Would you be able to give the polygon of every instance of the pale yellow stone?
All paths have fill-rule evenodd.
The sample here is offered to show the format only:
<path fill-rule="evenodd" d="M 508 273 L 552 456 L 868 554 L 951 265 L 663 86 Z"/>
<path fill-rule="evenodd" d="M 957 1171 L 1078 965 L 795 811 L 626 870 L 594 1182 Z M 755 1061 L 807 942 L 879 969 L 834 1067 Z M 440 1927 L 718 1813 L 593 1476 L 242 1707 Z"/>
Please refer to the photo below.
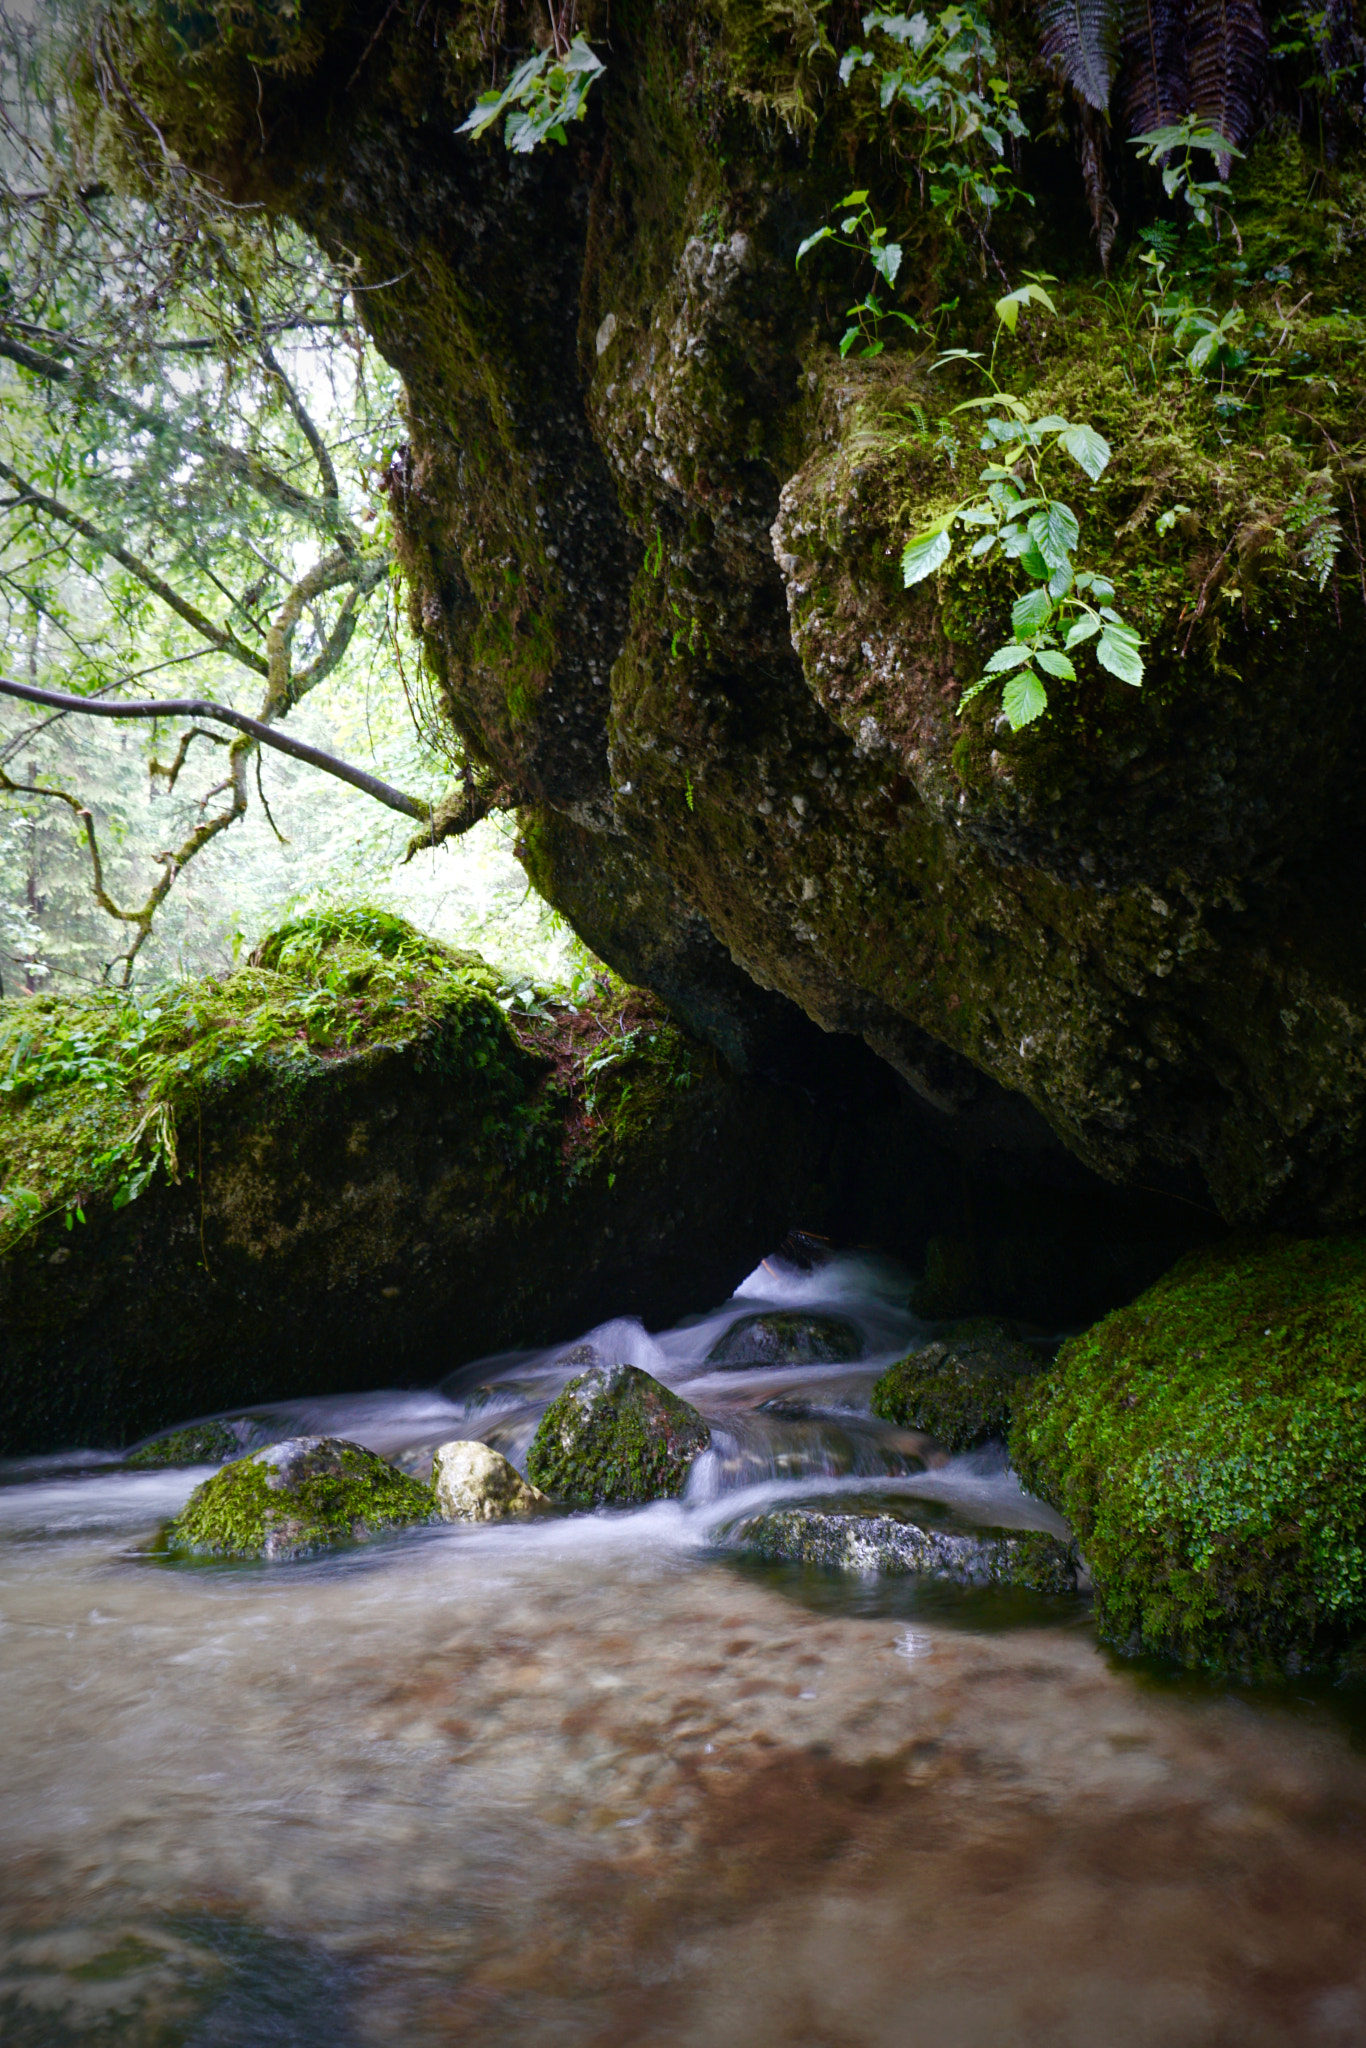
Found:
<path fill-rule="evenodd" d="M 440 1512 L 446 1521 L 485 1521 L 545 1513 L 552 1506 L 547 1496 L 526 1481 L 506 1458 L 482 1442 L 457 1440 L 440 1446 L 434 1456 L 432 1479 Z"/>

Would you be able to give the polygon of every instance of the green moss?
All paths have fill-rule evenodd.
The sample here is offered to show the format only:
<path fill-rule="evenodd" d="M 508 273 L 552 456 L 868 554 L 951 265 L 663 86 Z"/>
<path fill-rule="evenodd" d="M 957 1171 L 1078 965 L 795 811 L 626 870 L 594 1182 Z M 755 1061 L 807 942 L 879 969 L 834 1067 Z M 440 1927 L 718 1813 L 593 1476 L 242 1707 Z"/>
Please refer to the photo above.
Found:
<path fill-rule="evenodd" d="M 742 1317 L 729 1326 L 708 1353 L 708 1362 L 733 1368 L 752 1366 L 854 1362 L 863 1356 L 863 1343 L 857 1328 L 844 1317 L 795 1311 L 769 1311 Z"/>
<path fill-rule="evenodd" d="M 158 1547 L 166 1553 L 234 1557 L 294 1557 L 371 1536 L 380 1531 L 436 1519 L 436 1505 L 433 1490 L 357 1445 L 330 1439 L 297 1439 L 230 1464 L 195 1489 L 181 1514 L 163 1530 Z"/>
<path fill-rule="evenodd" d="M 966 1324 L 946 1340 L 932 1342 L 893 1364 L 878 1380 L 872 1394 L 873 1412 L 888 1421 L 928 1432 L 952 1451 L 968 1450 L 992 1437 L 1004 1436 L 1024 1384 L 1037 1369 L 1037 1362 L 1001 1325 L 985 1319 Z"/>
<path fill-rule="evenodd" d="M 1297 1669 L 1331 1660 L 1366 1624 L 1366 1241 L 1354 1238 L 1330 1241 L 1273 1240 L 1194 1256 L 1134 1303 L 1065 1346 L 1055 1366 L 1037 1379 L 1015 1416 L 1010 1452 L 1025 1484 L 1060 1508 L 1073 1523 L 1095 1579 L 1102 1634 L 1121 1649 L 1169 1652 L 1192 1664 L 1229 1670 Z"/>
<path fill-rule="evenodd" d="M 215 1462 L 233 1457 L 240 1449 L 239 1438 L 225 1422 L 210 1421 L 165 1434 L 129 1453 L 125 1462 L 131 1466 L 150 1467 Z"/>
<path fill-rule="evenodd" d="M 710 1432 L 697 1411 L 643 1371 L 626 1364 L 592 1368 L 572 1379 L 544 1414 L 526 1458 L 527 1478 L 552 1498 L 584 1506 L 606 1503 L 626 1506 L 682 1493 L 693 1462 L 710 1441 Z"/>
<path fill-rule="evenodd" d="M 173 985 L 147 999 L 104 991 L 0 1003 L 0 1255 L 11 1249 L 40 1222 L 63 1215 L 72 1228 L 92 1200 L 109 1200 L 116 1209 L 141 1193 L 158 1169 L 174 1179 L 194 1166 L 182 1153 L 182 1132 L 191 1123 L 197 1143 L 205 1112 L 231 1098 L 264 1089 L 297 1111 L 305 1092 L 352 1065 L 406 1049 L 488 1098 L 508 1161 L 526 1160 L 553 1141 L 554 1107 L 534 1091 L 542 1072 L 512 1040 L 496 998 L 498 977 L 476 957 L 449 949 L 389 914 L 361 907 L 295 919 L 264 939 L 248 964 L 225 976 Z"/>

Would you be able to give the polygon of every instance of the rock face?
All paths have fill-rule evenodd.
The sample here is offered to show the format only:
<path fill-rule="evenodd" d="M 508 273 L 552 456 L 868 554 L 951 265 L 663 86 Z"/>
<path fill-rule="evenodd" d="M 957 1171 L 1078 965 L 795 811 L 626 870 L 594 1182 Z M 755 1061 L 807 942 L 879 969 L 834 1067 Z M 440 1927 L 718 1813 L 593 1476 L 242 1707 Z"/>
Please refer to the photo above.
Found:
<path fill-rule="evenodd" d="M 724 1535 L 727 1545 L 760 1560 L 819 1566 L 854 1573 L 892 1576 L 919 1575 L 966 1587 L 1019 1587 L 1051 1595 L 1077 1591 L 1080 1567 L 1076 1546 L 1042 1531 L 952 1530 L 917 1522 L 913 1503 L 892 1514 L 875 1508 L 803 1504 L 750 1516 L 734 1524 Z"/>
<path fill-rule="evenodd" d="M 999 365 L 1032 411 L 1090 421 L 1114 455 L 1084 507 L 1087 539 L 1146 641 L 1142 693 L 1096 670 L 1020 733 L 1003 728 L 992 692 L 955 710 L 1004 630 L 1015 586 L 1008 563 L 961 560 L 908 594 L 896 569 L 906 536 L 974 488 L 981 459 L 952 410 L 979 385 L 927 374 L 913 350 L 843 361 L 837 347 L 846 272 L 793 258 L 852 181 L 891 194 L 880 130 L 837 71 L 858 22 L 775 12 L 766 0 L 673 1 L 611 12 L 609 70 L 570 146 L 519 156 L 454 131 L 489 76 L 479 10 L 451 3 L 420 13 L 307 1 L 288 15 L 249 7 L 201 34 L 137 16 L 128 87 L 176 149 L 357 261 L 377 344 L 405 378 L 412 444 L 391 474 L 394 516 L 427 657 L 471 762 L 520 793 L 527 871 L 595 949 L 739 1062 L 764 1067 L 797 1012 L 865 1043 L 903 1079 L 928 1128 L 1056 1157 L 1063 1147 L 1112 1180 L 1175 1190 L 1226 1218 L 1352 1219 L 1366 1214 L 1366 957 L 1358 913 L 1366 851 L 1356 815 L 1366 748 L 1356 575 L 1318 576 L 1306 541 L 1329 477 L 1330 453 L 1361 438 L 1363 383 L 1356 343 L 1297 329 L 1324 436 L 1274 392 L 1258 398 L 1255 431 L 1230 430 L 1198 376 L 1135 385 L 1122 326 L 1097 293 L 1070 142 L 1036 139 L 1025 175 L 1054 202 L 1013 210 L 991 230 L 1005 275 L 1047 267 L 1061 313 L 1005 347 Z M 1271 136 L 1237 165 L 1233 205 L 1270 263 L 1293 243 L 1291 296 L 1355 303 L 1366 253 L 1315 196 L 1323 172 L 1296 145 Z M 955 304 L 962 339 L 986 346 L 999 277 L 912 208 L 901 304 Z M 1000 10 L 1015 88 L 1041 110 L 1048 80 L 1028 11 Z M 532 48 L 536 21 L 514 5 L 504 21 L 510 48 Z M 585 27 L 606 37 L 607 9 L 588 5 Z"/>
<path fill-rule="evenodd" d="M 377 1455 L 345 1440 L 321 1437 L 288 1439 L 228 1465 L 195 1489 L 181 1514 L 164 1529 L 158 1546 L 167 1553 L 275 1560 L 295 1558 L 349 1542 L 365 1541 L 384 1530 L 428 1522 L 436 1517 L 432 1489 L 401 1473 Z"/>
<path fill-rule="evenodd" d="M 863 1342 L 856 1327 L 844 1318 L 827 1314 L 772 1311 L 741 1317 L 726 1330 L 708 1354 L 708 1363 L 733 1368 L 770 1365 L 799 1365 L 855 1362 L 863 1355 Z"/>
<path fill-rule="evenodd" d="M 433 1460 L 432 1483 L 438 1509 L 444 1520 L 477 1522 L 530 1517 L 549 1511 L 552 1504 L 545 1494 L 527 1483 L 506 1458 L 480 1441 L 452 1441 L 439 1447 Z"/>
<path fill-rule="evenodd" d="M 681 1494 L 694 1462 L 710 1442 L 710 1431 L 697 1411 L 638 1367 L 619 1364 L 591 1368 L 572 1379 L 544 1414 L 527 1456 L 528 1477 L 555 1499 L 578 1505 L 629 1505 Z"/>
<path fill-rule="evenodd" d="M 1094 1573 L 1101 1631 L 1119 1649 L 1168 1652 L 1191 1664 L 1249 1673 L 1331 1666 L 1366 1640 L 1366 1241 L 1274 1239 L 1193 1257 L 1138 1300 L 1068 1344 L 1025 1394 L 1012 1424 L 1011 1456 L 1026 1486 L 1062 1510 L 1074 1527 Z"/>
<path fill-rule="evenodd" d="M 992 1437 L 1005 1436 L 1015 1404 L 1027 1382 L 1039 1370 L 1039 1360 L 1011 1337 L 1001 1324 L 983 1320 L 967 1323 L 949 1337 L 923 1345 L 888 1368 L 873 1387 L 872 1411 L 887 1421 L 926 1431 L 953 1452 L 967 1450 Z"/>

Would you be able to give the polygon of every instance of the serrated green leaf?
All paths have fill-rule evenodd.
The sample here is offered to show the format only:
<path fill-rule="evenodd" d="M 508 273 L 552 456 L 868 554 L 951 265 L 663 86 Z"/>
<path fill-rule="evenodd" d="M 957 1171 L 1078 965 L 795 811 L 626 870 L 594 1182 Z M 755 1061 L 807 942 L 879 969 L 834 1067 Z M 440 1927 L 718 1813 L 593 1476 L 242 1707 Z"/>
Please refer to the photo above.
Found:
<path fill-rule="evenodd" d="M 1065 638 L 1065 646 L 1070 649 L 1095 636 L 1100 630 L 1100 620 L 1092 613 L 1074 622 Z"/>
<path fill-rule="evenodd" d="M 1129 637 L 1119 637 L 1113 628 L 1107 627 L 1101 632 L 1096 649 L 1097 661 L 1120 680 L 1135 687 L 1141 687 L 1144 673 L 1144 664 L 1135 641 Z"/>
<path fill-rule="evenodd" d="M 901 560 L 904 587 L 910 587 L 936 572 L 948 559 L 952 550 L 952 541 L 944 526 L 940 525 L 912 538 L 905 547 Z"/>
<path fill-rule="evenodd" d="M 1075 680 L 1075 668 L 1066 655 L 1054 649 L 1045 648 L 1037 651 L 1035 658 L 1038 664 L 1048 675 L 1067 680 Z"/>
<path fill-rule="evenodd" d="M 1002 673 L 1024 665 L 1032 659 L 1032 651 L 1029 646 L 1016 643 L 1009 643 L 995 650 L 985 664 L 985 673 L 990 676 Z"/>
<path fill-rule="evenodd" d="M 972 546 L 969 551 L 970 558 L 983 558 L 988 555 L 997 544 L 997 537 L 994 533 L 978 539 Z"/>
<path fill-rule="evenodd" d="M 1047 709 L 1047 691 L 1039 677 L 1031 670 L 1024 670 L 1011 678 L 1003 691 L 1002 709 L 1013 730 L 1018 730 L 1037 719 Z"/>
<path fill-rule="evenodd" d="M 1059 443 L 1089 478 L 1094 482 L 1098 480 L 1111 459 L 1111 448 L 1103 437 L 1090 425 L 1083 423 L 1070 426 L 1059 437 Z"/>
<path fill-rule="evenodd" d="M 1012 628 L 1017 640 L 1028 638 L 1046 626 L 1053 612 L 1053 605 L 1045 589 L 1039 588 L 1026 593 L 1013 604 L 1011 614 Z"/>

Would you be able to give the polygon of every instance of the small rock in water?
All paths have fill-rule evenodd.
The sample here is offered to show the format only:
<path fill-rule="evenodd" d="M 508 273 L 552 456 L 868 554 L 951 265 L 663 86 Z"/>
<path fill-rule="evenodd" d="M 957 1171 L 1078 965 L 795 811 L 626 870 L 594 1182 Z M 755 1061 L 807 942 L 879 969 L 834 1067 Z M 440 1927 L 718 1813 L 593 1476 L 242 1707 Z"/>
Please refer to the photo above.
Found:
<path fill-rule="evenodd" d="M 205 1463 L 219 1463 L 239 1457 L 254 1446 L 269 1440 L 271 1420 L 268 1416 L 244 1415 L 212 1419 L 162 1433 L 131 1450 L 124 1459 L 127 1465 L 144 1468 Z"/>
<path fill-rule="evenodd" d="M 525 1481 L 512 1464 L 496 1450 L 479 1441 L 451 1441 L 439 1447 L 433 1460 L 432 1479 L 438 1509 L 445 1521 L 484 1521 L 537 1515 L 550 1509 L 552 1504 L 545 1494 Z"/>
<path fill-rule="evenodd" d="M 747 1315 L 730 1325 L 708 1354 L 707 1363 L 734 1368 L 753 1366 L 852 1363 L 863 1357 L 863 1342 L 854 1324 L 839 1316 L 804 1312 L 776 1311 Z"/>
<path fill-rule="evenodd" d="M 953 1451 L 963 1451 L 1007 1433 L 1013 1406 L 1023 1384 L 1039 1370 L 1039 1361 L 998 1322 L 983 1320 L 966 1323 L 948 1337 L 923 1346 L 889 1367 L 875 1385 L 872 1397 L 873 1412 L 885 1420 L 927 1432 Z"/>
<path fill-rule="evenodd" d="M 818 1565 L 854 1573 L 892 1576 L 921 1575 L 968 1587 L 1019 1587 L 1042 1593 L 1075 1593 L 1082 1567 L 1075 1545 L 1043 1531 L 986 1529 L 965 1531 L 927 1526 L 900 1513 L 879 1512 L 876 1507 L 854 1512 L 822 1506 L 800 1505 L 747 1516 L 727 1532 L 726 1542 L 746 1555 L 768 1561 Z"/>
<path fill-rule="evenodd" d="M 693 1463 L 710 1442 L 710 1432 L 699 1412 L 641 1369 L 625 1364 L 592 1367 L 572 1380 L 543 1416 L 526 1458 L 527 1477 L 554 1498 L 578 1505 L 633 1504 L 681 1494 Z"/>
<path fill-rule="evenodd" d="M 195 1489 L 181 1514 L 163 1529 L 157 1548 L 172 1553 L 275 1559 L 298 1557 L 345 1542 L 366 1540 L 382 1530 L 429 1522 L 437 1517 L 432 1488 L 404 1474 L 376 1454 L 348 1441 L 323 1437 L 302 1437 L 285 1440 L 230 1464 Z"/>

